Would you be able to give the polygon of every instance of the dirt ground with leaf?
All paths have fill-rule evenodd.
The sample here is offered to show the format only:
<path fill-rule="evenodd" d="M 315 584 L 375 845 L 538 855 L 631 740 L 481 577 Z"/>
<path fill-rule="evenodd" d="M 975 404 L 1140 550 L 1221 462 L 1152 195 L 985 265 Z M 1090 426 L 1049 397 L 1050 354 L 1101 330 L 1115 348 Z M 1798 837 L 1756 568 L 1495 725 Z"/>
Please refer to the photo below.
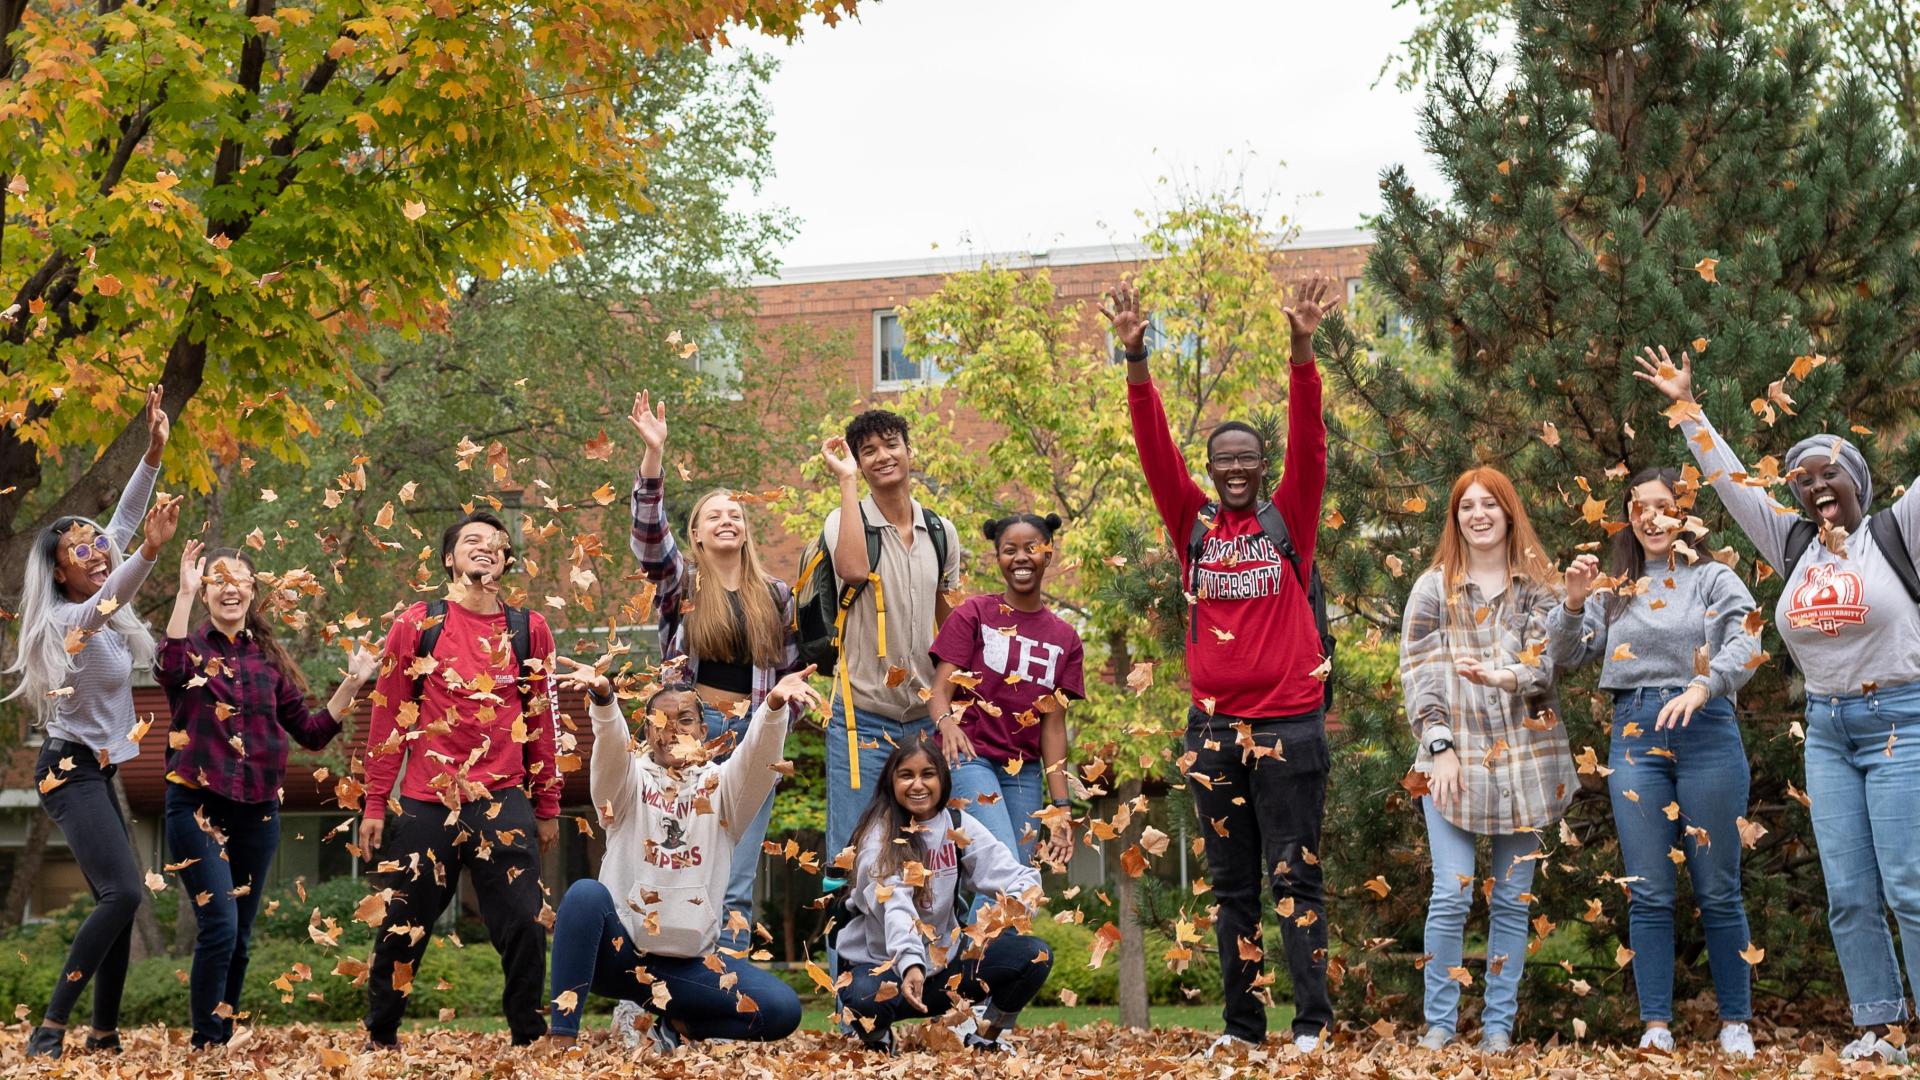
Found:
<path fill-rule="evenodd" d="M 1482 1056 L 1463 1044 L 1440 1054 L 1419 1050 L 1413 1032 L 1382 1021 L 1372 1027 L 1337 1033 L 1330 1048 L 1305 1056 L 1277 1038 L 1259 1050 L 1208 1060 L 1202 1055 L 1215 1033 L 1188 1029 L 1127 1030 L 1104 1023 L 1075 1029 L 1060 1023 L 1018 1035 L 1019 1055 L 991 1058 L 965 1053 L 942 1027 L 903 1024 L 901 1052 L 891 1058 L 859 1049 L 845 1036 L 806 1031 L 774 1044 L 692 1044 L 665 1058 L 652 1049 L 615 1048 L 604 1031 L 590 1037 L 581 1056 L 563 1056 L 541 1046 L 529 1051 L 512 1048 L 505 1034 L 430 1030 L 408 1037 L 398 1054 L 363 1053 L 357 1031 L 312 1026 L 244 1027 L 225 1050 L 191 1055 L 185 1029 L 149 1028 L 126 1031 L 127 1051 L 118 1057 L 73 1053 L 60 1062 L 24 1062 L 24 1027 L 0 1048 L 0 1075 L 118 1077 L 615 1077 L 619 1076 L 864 1077 L 986 1076 L 1103 1078 L 1268 1076 L 1400 1078 L 1476 1076 L 1565 1080 L 1588 1077 L 1670 1078 L 1721 1077 L 1906 1076 L 1907 1068 L 1842 1065 L 1832 1035 L 1783 1027 L 1759 1028 L 1760 1053 L 1753 1061 L 1735 1065 L 1696 1041 L 1673 1055 L 1637 1052 L 1627 1047 L 1561 1043 L 1525 1044 L 1505 1056 Z"/>

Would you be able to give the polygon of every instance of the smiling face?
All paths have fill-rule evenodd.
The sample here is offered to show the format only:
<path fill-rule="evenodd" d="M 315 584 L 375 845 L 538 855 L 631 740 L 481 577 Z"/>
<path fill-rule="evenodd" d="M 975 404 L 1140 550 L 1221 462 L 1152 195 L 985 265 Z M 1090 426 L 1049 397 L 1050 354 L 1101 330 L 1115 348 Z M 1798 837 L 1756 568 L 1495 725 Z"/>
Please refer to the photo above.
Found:
<path fill-rule="evenodd" d="M 1808 455 L 1800 460 L 1799 474 L 1791 481 L 1803 507 L 1817 520 L 1846 529 L 1850 533 L 1856 531 L 1863 516 L 1858 489 L 1850 474 L 1836 462 L 1827 457 Z"/>
<path fill-rule="evenodd" d="M 505 571 L 508 561 L 508 538 L 504 532 L 485 522 L 476 521 L 465 524 L 455 538 L 451 552 L 445 557 L 445 564 L 455 577 L 475 582 L 496 579 Z"/>
<path fill-rule="evenodd" d="M 857 464 L 863 478 L 871 489 L 877 491 L 895 488 L 908 482 L 911 471 L 911 448 L 903 434 L 897 431 L 884 431 L 866 436 L 855 450 Z"/>
<path fill-rule="evenodd" d="M 1508 516 L 1493 493 L 1477 482 L 1468 486 L 1456 506 L 1456 521 L 1462 538 L 1470 551 L 1484 554 L 1504 551 L 1509 531 Z"/>
<path fill-rule="evenodd" d="M 680 768 L 696 762 L 699 755 L 682 752 L 685 737 L 704 744 L 708 728 L 701 714 L 699 698 L 690 690 L 660 695 L 656 698 L 647 717 L 647 738 L 650 752 L 655 762 L 669 769 Z"/>
<path fill-rule="evenodd" d="M 79 602 L 97 593 L 107 580 L 110 572 L 109 556 L 111 540 L 99 534 L 91 523 L 76 522 L 59 535 L 55 552 L 54 581 L 70 601 Z"/>
<path fill-rule="evenodd" d="M 1009 593 L 1022 596 L 1032 596 L 1040 591 L 1045 571 L 1051 557 L 1051 547 L 1040 529 L 1025 521 L 1014 521 L 1001 530 L 996 547 L 996 555 L 1000 571 Z"/>
<path fill-rule="evenodd" d="M 720 553 L 739 552 L 743 546 L 747 535 L 744 509 L 739 502 L 722 492 L 706 496 L 695 508 L 689 529 L 692 542 L 703 551 Z"/>
<path fill-rule="evenodd" d="M 1253 433 L 1240 430 L 1227 430 L 1216 434 L 1209 442 L 1207 471 L 1223 508 L 1239 511 L 1251 509 L 1259 495 L 1260 482 L 1265 473 L 1265 457 L 1260 441 Z"/>
<path fill-rule="evenodd" d="M 237 558 L 220 558 L 208 567 L 201 587 L 201 597 L 216 628 L 231 637 L 243 626 L 257 593 L 252 569 Z"/>
<path fill-rule="evenodd" d="M 1632 489 L 1629 516 L 1634 535 L 1649 561 L 1665 558 L 1670 551 L 1683 519 L 1673 491 L 1665 482 L 1655 479 L 1637 485 Z"/>
<path fill-rule="evenodd" d="M 889 778 L 894 798 L 916 820 L 923 820 L 934 815 L 949 797 L 943 787 L 940 770 L 932 755 L 923 749 L 904 757 L 896 766 Z"/>

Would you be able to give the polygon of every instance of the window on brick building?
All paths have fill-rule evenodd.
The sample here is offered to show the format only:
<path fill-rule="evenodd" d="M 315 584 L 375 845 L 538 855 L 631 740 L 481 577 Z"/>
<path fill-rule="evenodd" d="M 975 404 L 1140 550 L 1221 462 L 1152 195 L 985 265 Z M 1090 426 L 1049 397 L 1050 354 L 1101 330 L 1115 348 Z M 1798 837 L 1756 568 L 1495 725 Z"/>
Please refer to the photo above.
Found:
<path fill-rule="evenodd" d="M 709 320 L 693 359 L 694 367 L 706 389 L 716 395 L 735 400 L 741 400 L 739 343 L 727 332 L 727 326 L 719 320 Z"/>
<path fill-rule="evenodd" d="M 891 311 L 875 311 L 874 316 L 874 377 L 876 390 L 899 390 L 917 384 L 945 382 L 949 375 L 932 358 L 920 359 L 909 355 L 903 328 L 898 316 Z"/>

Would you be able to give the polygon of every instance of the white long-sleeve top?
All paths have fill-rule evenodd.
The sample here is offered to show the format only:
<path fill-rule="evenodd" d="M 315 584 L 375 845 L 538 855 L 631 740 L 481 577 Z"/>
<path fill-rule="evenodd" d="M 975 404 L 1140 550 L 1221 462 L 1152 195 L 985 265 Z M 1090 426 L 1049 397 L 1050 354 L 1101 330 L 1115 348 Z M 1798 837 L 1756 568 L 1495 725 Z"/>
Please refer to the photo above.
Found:
<path fill-rule="evenodd" d="M 771 714 L 764 704 L 755 711 L 744 739 L 725 762 L 694 765 L 672 773 L 657 763 L 643 745 L 635 751 L 619 704 L 593 704 L 588 710 L 595 737 L 589 772 L 591 794 L 606 829 L 606 852 L 597 878 L 608 888 L 633 943 L 640 953 L 674 957 L 702 956 L 712 951 L 717 940 L 733 848 L 774 786 L 787 728 L 786 708 Z"/>

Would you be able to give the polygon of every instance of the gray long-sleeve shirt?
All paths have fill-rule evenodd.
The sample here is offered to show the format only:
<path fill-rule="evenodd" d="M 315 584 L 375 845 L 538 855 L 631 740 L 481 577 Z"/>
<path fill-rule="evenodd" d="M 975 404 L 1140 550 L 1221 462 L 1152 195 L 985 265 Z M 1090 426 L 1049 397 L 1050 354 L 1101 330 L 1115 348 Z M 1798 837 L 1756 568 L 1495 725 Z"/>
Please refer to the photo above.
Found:
<path fill-rule="evenodd" d="M 1785 566 L 1785 541 L 1799 513 L 1777 501 L 1765 487 L 1741 482 L 1747 470 L 1705 417 L 1700 422 L 1684 421 L 1681 427 L 1705 477 L 1760 553 L 1786 580 L 1775 608 L 1775 626 L 1804 677 L 1809 697 L 1829 697 L 1862 693 L 1869 684 L 1885 689 L 1920 681 L 1920 612 L 1878 548 L 1864 521 L 1845 541 L 1846 557 L 1835 554 L 1816 540 L 1793 567 Z M 1915 484 L 1884 511 L 1896 517 L 1912 558 L 1920 563 L 1920 484 Z"/>
<path fill-rule="evenodd" d="M 1603 657 L 1599 687 L 1613 691 L 1703 683 L 1710 697 L 1733 697 L 1758 669 L 1751 662 L 1760 652 L 1759 635 L 1747 632 L 1744 621 L 1757 604 L 1737 573 L 1722 563 L 1704 557 L 1690 565 L 1681 560 L 1669 571 L 1662 562 L 1649 564 L 1647 592 L 1623 600 L 1609 592 L 1592 594 L 1578 614 L 1559 602 L 1549 615 L 1550 651 L 1556 669 L 1571 670 Z M 1705 647 L 1709 670 L 1704 676 L 1698 672 L 1694 656 Z"/>
<path fill-rule="evenodd" d="M 109 762 L 117 765 L 138 755 L 140 747 L 128 737 L 137 721 L 131 691 L 132 651 L 124 636 L 106 623 L 114 607 L 131 603 L 153 566 L 138 551 L 126 556 L 96 594 L 79 603 L 59 601 L 52 615 L 62 627 L 79 627 L 90 632 L 83 649 L 73 657 L 73 668 L 65 684 L 74 692 L 59 698 L 47 730 L 50 737 L 80 742 L 97 751 L 106 750 Z M 142 460 L 126 485 L 105 534 L 119 552 L 129 547 L 143 518 L 159 472 Z M 101 602 L 110 599 L 115 602 L 103 613 Z"/>

